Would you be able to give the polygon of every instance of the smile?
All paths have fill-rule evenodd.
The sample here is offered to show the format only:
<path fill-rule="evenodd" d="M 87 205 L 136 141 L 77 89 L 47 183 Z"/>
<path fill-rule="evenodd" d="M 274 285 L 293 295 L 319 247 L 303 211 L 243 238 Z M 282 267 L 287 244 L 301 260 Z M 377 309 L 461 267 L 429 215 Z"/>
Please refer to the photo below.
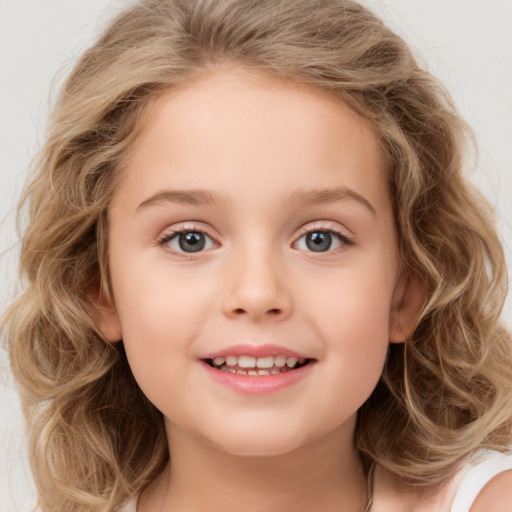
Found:
<path fill-rule="evenodd" d="M 199 359 L 202 365 L 212 380 L 239 393 L 253 395 L 264 395 L 277 393 L 303 380 L 310 373 L 317 360 L 281 346 L 267 344 L 258 346 L 246 344 L 242 344 L 229 347 L 214 353 L 206 354 Z"/>
<path fill-rule="evenodd" d="M 219 356 L 212 359 L 204 360 L 212 367 L 222 371 L 243 375 L 260 376 L 276 375 L 285 373 L 301 367 L 309 363 L 312 360 L 304 358 L 289 357 L 285 355 L 258 357 L 254 357 L 246 355 L 237 356 L 235 355 L 226 355 L 225 357 Z"/>

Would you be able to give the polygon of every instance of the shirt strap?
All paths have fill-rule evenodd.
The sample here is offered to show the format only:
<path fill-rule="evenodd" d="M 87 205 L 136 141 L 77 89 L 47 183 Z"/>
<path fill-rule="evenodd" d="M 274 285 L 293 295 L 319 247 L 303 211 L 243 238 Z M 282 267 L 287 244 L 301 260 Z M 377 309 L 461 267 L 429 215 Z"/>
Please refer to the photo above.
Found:
<path fill-rule="evenodd" d="M 451 512 L 468 512 L 480 492 L 490 480 L 500 473 L 512 469 L 512 455 L 508 455 L 493 451 L 488 451 L 485 460 L 477 464 L 470 469 L 463 478 L 460 484 L 451 508 Z"/>
<path fill-rule="evenodd" d="M 137 506 L 137 500 L 135 499 L 136 500 L 131 501 L 122 508 L 119 512 L 136 512 Z"/>

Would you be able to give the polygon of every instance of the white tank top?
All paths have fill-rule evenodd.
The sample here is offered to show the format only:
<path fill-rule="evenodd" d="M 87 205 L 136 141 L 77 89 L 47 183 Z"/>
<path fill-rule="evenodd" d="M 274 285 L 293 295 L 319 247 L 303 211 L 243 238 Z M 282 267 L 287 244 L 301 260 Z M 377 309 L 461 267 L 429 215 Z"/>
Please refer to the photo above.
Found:
<path fill-rule="evenodd" d="M 491 479 L 500 473 L 508 470 L 512 470 L 512 455 L 506 455 L 502 453 L 490 450 L 479 452 L 476 462 L 469 463 L 463 471 L 464 475 L 460 482 L 451 507 L 450 512 L 468 512 L 480 492 Z M 120 512 L 136 512 L 137 504 L 137 500 L 129 502 Z"/>
<path fill-rule="evenodd" d="M 481 451 L 476 464 L 470 464 L 459 484 L 450 512 L 468 512 L 478 495 L 489 481 L 500 473 L 508 470 L 512 470 L 512 455 L 508 455 L 492 450 Z"/>

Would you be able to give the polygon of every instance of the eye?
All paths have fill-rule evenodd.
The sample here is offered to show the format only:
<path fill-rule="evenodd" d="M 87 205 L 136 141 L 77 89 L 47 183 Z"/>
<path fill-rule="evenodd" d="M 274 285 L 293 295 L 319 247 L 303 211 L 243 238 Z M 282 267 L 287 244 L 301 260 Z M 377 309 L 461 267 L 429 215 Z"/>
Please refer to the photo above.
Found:
<path fill-rule="evenodd" d="M 186 253 L 196 253 L 201 251 L 210 249 L 216 246 L 216 243 L 206 234 L 200 231 L 194 230 L 185 230 L 181 231 L 176 231 L 170 234 L 166 235 L 159 241 L 159 245 L 168 247 L 170 249 L 175 252 Z"/>
<path fill-rule="evenodd" d="M 326 252 L 334 250 L 346 245 L 350 245 L 351 242 L 348 238 L 341 234 L 332 230 L 312 230 L 314 231 L 309 231 L 299 238 L 295 244 L 295 247 L 300 250 L 316 252 Z"/>

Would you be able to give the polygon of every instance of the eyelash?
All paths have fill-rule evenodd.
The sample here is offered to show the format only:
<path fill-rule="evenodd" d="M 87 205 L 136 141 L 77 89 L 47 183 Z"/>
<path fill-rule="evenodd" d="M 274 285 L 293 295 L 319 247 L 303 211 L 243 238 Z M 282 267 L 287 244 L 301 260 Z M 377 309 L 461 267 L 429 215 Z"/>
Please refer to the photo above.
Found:
<path fill-rule="evenodd" d="M 189 258 L 196 254 L 195 252 L 178 251 L 173 249 L 166 245 L 167 244 L 181 234 L 194 233 L 199 233 L 209 238 L 214 244 L 219 245 L 215 238 L 205 230 L 192 225 L 179 229 L 171 230 L 163 234 L 157 241 L 157 245 L 163 248 L 167 251 L 184 258 Z M 301 239 L 309 234 L 316 233 L 326 233 L 338 239 L 342 243 L 341 247 L 324 251 L 318 251 L 320 254 L 325 253 L 331 253 L 336 252 L 354 244 L 352 240 L 335 228 L 330 226 L 315 226 L 313 227 L 302 228 L 300 234 L 296 239 L 292 246 L 296 246 Z M 196 253 L 205 252 L 202 249 Z M 306 252 L 316 253 L 311 250 Z"/>
<path fill-rule="evenodd" d="M 312 227 L 307 227 L 301 228 L 301 232 L 299 236 L 294 243 L 295 246 L 301 239 L 309 234 L 316 233 L 327 233 L 338 239 L 342 244 L 342 246 L 333 250 L 323 251 L 323 253 L 332 253 L 340 251 L 338 250 L 343 250 L 350 246 L 354 246 L 354 241 L 350 239 L 347 235 L 343 234 L 340 230 L 332 226 L 314 226 Z M 310 252 L 315 253 L 315 251 L 307 251 Z"/>
<path fill-rule="evenodd" d="M 178 229 L 172 229 L 164 233 L 157 241 L 157 245 L 167 251 L 173 254 L 181 257 L 188 258 L 192 257 L 197 253 L 193 252 L 177 251 L 166 245 L 181 234 L 194 233 L 199 233 L 209 238 L 214 244 L 219 245 L 215 238 L 205 230 L 197 227 L 193 225 L 187 225 L 182 228 Z M 200 251 L 196 251 L 199 253 L 204 251 Z"/>

